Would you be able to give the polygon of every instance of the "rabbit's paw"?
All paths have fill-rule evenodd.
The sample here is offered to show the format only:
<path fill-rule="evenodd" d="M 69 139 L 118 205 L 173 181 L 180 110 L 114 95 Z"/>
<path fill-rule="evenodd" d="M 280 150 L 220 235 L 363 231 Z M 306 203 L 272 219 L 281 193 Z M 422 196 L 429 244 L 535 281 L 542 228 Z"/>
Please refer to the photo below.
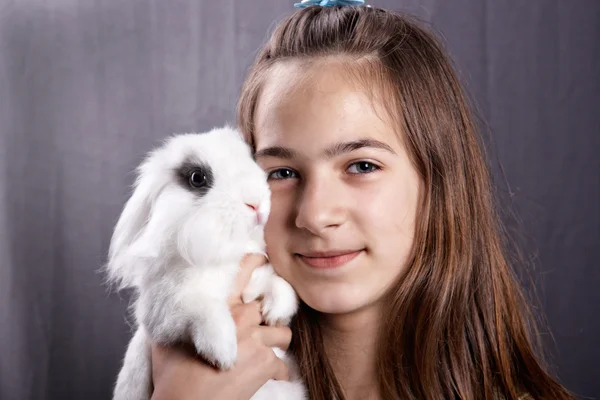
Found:
<path fill-rule="evenodd" d="M 298 305 L 296 293 L 290 284 L 282 278 L 278 276 L 273 276 L 268 290 L 265 292 L 262 304 L 262 315 L 267 325 L 274 325 L 279 324 L 288 325 L 296 312 Z"/>
<path fill-rule="evenodd" d="M 247 303 L 258 299 L 264 295 L 270 284 L 272 279 L 275 275 L 271 265 L 267 264 L 256 268 L 253 271 L 250 279 L 242 294 L 242 302 Z"/>
<path fill-rule="evenodd" d="M 218 368 L 224 370 L 230 369 L 234 364 L 237 358 L 237 344 L 236 325 L 228 313 L 226 319 L 222 315 L 218 318 L 204 319 L 203 324 L 197 324 L 194 330 L 193 341 L 197 352 L 206 359 L 209 363 Z"/>

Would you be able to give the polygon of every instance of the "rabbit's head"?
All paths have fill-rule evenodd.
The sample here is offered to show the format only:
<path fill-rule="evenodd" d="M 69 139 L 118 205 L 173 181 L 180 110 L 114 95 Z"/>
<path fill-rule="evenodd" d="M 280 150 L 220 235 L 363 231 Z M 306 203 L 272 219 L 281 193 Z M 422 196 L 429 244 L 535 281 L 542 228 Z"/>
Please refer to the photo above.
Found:
<path fill-rule="evenodd" d="M 158 148 L 150 153 L 138 168 L 133 193 L 124 208 L 114 230 L 110 245 L 107 269 L 109 279 L 119 282 L 121 287 L 137 286 L 152 268 L 167 268 L 171 265 L 183 265 L 191 267 L 208 267 L 238 260 L 247 252 L 264 252 L 263 229 L 269 214 L 270 204 L 270 193 L 265 173 L 252 158 L 251 151 L 237 130 L 228 127 L 214 129 L 207 133 L 188 133 L 171 136 Z"/>

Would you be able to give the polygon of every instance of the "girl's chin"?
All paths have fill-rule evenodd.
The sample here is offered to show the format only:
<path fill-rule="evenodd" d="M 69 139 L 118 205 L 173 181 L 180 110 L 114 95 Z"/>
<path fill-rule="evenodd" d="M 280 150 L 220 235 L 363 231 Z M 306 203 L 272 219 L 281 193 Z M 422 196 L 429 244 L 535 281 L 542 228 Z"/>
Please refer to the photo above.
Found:
<path fill-rule="evenodd" d="M 357 296 L 347 293 L 341 293 L 334 291 L 330 291 L 327 293 L 302 293 L 300 296 L 304 302 L 311 308 L 321 313 L 328 314 L 346 314 L 355 312 L 368 306 L 371 302 L 361 296 Z"/>

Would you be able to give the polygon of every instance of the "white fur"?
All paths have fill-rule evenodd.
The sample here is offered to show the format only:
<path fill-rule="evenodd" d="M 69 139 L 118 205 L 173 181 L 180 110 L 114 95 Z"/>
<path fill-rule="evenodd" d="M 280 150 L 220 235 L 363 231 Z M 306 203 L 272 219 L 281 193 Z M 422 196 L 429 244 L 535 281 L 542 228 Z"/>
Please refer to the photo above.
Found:
<path fill-rule="evenodd" d="M 135 289 L 134 314 L 137 330 L 129 344 L 113 393 L 114 400 L 148 400 L 151 395 L 151 372 L 148 339 L 164 344 L 173 344 L 179 341 L 191 341 L 200 355 L 218 368 L 227 369 L 232 367 L 237 357 L 236 327 L 229 310 L 227 301 L 242 258 L 248 252 L 266 253 L 263 230 L 270 208 L 270 194 L 265 174 L 252 158 L 250 150 L 237 131 L 228 126 L 200 134 L 190 133 L 171 136 L 158 148 L 152 151 L 139 167 L 134 189 L 115 227 L 109 250 L 107 277 L 121 288 Z M 293 288 L 268 265 L 255 269 L 242 300 L 246 302 L 262 297 L 264 320 L 269 324 L 288 323 L 297 310 L 297 299 Z M 292 374 L 292 382 L 269 381 L 253 396 L 253 400 L 279 399 L 300 400 L 306 397 L 304 387 L 298 378 L 293 360 L 280 349 L 274 349 L 277 355 L 289 363 Z M 214 179 L 212 187 L 202 196 L 186 185 L 176 171 L 187 159 L 210 166 Z M 256 215 L 246 204 L 258 204 L 262 222 L 257 224 Z"/>

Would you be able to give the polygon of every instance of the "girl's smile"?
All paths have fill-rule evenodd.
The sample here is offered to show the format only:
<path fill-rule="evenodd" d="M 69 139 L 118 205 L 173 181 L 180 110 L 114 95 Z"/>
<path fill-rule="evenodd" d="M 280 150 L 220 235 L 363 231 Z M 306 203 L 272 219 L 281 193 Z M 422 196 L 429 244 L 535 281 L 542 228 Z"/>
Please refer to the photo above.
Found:
<path fill-rule="evenodd" d="M 343 266 L 356 258 L 364 249 L 358 250 L 339 250 L 319 252 L 307 252 L 300 254 L 295 254 L 302 262 L 315 269 L 322 270 L 334 269 Z"/>

